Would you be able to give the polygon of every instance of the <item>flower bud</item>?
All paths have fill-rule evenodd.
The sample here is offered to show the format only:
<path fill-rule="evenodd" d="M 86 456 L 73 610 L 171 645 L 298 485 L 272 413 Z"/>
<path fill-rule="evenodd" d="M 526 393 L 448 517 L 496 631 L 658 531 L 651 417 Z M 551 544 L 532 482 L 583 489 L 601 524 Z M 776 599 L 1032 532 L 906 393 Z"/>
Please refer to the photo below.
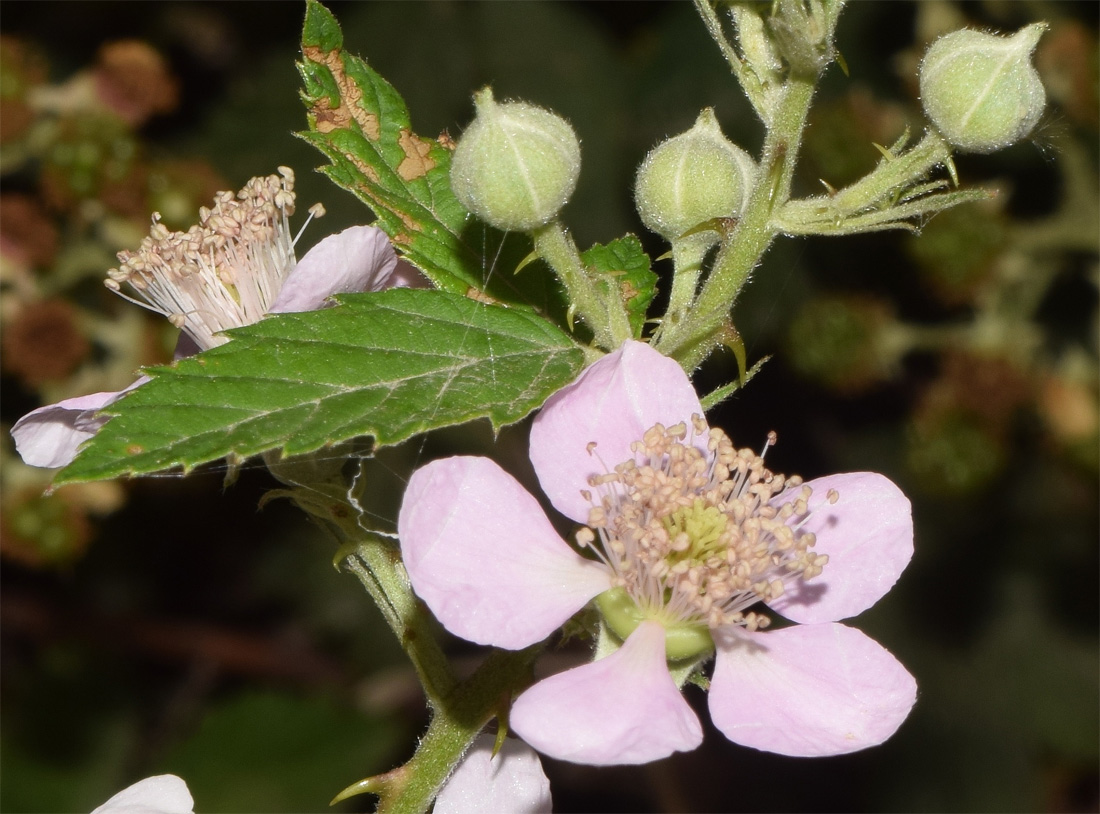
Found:
<path fill-rule="evenodd" d="M 452 189 L 463 205 L 483 221 L 500 230 L 530 231 L 546 224 L 554 218 L 573 193 L 580 172 L 580 146 L 571 125 L 563 118 L 547 110 L 522 102 L 497 103 L 488 87 L 475 94 L 476 117 L 463 134 L 453 155 L 450 173 Z"/>
<path fill-rule="evenodd" d="M 953 32 L 938 39 L 929 48 L 920 66 L 920 93 L 926 114 L 943 137 L 959 150 L 966 152 L 989 153 L 1007 146 L 1023 138 L 1033 129 L 1045 106 L 1045 92 L 1037 72 L 1030 63 L 1030 57 L 1046 27 L 1046 23 L 1033 23 L 1011 36 L 1004 37 L 966 29 Z"/>
<path fill-rule="evenodd" d="M 671 241 L 704 222 L 721 217 L 737 217 L 743 208 L 756 166 L 749 155 L 725 138 L 711 108 L 706 108 L 689 131 L 668 139 L 649 152 L 639 169 L 635 186 L 635 196 L 638 212 L 647 227 Z"/>

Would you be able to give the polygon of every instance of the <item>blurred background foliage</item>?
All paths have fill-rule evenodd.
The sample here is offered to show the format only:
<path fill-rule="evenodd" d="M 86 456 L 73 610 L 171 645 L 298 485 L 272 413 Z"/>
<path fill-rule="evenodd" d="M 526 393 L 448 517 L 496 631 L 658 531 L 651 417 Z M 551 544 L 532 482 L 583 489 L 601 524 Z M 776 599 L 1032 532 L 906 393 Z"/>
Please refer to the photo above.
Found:
<path fill-rule="evenodd" d="M 921 232 L 778 241 L 734 313 L 752 361 L 775 354 L 751 384 L 712 416 L 740 444 L 755 446 L 773 429 L 782 443 L 768 455 L 776 469 L 812 477 L 834 471 L 876 469 L 900 483 L 915 504 L 916 556 L 897 587 L 857 623 L 896 654 L 919 679 L 919 704 L 897 735 L 882 747 L 842 758 L 795 760 L 743 750 L 710 731 L 703 749 L 643 768 L 596 769 L 546 761 L 558 811 L 920 810 L 925 811 L 1098 810 L 1098 525 L 1097 4 L 1089 2 L 851 3 L 838 33 L 850 76 L 831 68 L 816 101 L 802 161 L 801 193 L 845 184 L 874 166 L 880 145 L 924 126 L 915 96 L 915 67 L 925 44 L 938 33 L 966 24 L 1007 31 L 1039 18 L 1052 23 L 1035 56 L 1051 101 L 1033 138 L 998 154 L 958 158 L 960 179 L 1000 190 L 988 204 L 951 210 Z M 336 790 L 406 760 L 426 720 L 413 672 L 355 581 L 331 568 L 332 545 L 286 501 L 256 507 L 274 480 L 250 465 L 236 485 L 223 491 L 220 472 L 74 487 L 43 496 L 48 474 L 21 465 L 5 433 L 2 455 L 0 810 L 87 811 L 142 775 L 170 771 L 187 778 L 199 812 L 322 810 Z M 284 164 L 297 169 L 300 211 L 321 200 L 329 214 L 304 235 L 302 247 L 367 216 L 361 205 L 310 171 L 322 158 L 291 134 L 305 126 L 294 65 L 303 7 L 297 4 L 5 2 L 0 46 L 0 327 L 4 427 L 41 402 L 128 384 L 136 367 L 171 357 L 172 329 L 107 293 L 100 283 L 117 249 L 136 247 L 156 209 L 173 228 L 185 228 L 212 195 Z M 687 3 L 333 3 L 349 49 L 364 56 L 404 94 L 421 134 L 459 133 L 472 114 L 471 91 L 490 81 L 498 98 L 523 98 L 569 116 L 582 139 L 584 170 L 565 217 L 582 247 L 632 230 L 657 257 L 667 249 L 638 223 L 629 198 L 634 169 L 656 141 L 687 129 L 704 106 L 714 106 L 727 135 L 751 151 L 763 136 L 720 57 Z M 490 437 L 485 427 L 442 433 L 441 447 L 473 449 Z M 525 426 L 504 432 L 496 456 L 522 462 Z M 732 361 L 710 363 L 696 378 L 703 392 L 730 379 Z M 435 447 L 393 451 L 388 467 L 405 472 Z M 398 479 L 373 500 L 392 522 Z M 369 797 L 338 808 L 369 811 Z M 478 656 L 455 643 L 458 659 Z"/>

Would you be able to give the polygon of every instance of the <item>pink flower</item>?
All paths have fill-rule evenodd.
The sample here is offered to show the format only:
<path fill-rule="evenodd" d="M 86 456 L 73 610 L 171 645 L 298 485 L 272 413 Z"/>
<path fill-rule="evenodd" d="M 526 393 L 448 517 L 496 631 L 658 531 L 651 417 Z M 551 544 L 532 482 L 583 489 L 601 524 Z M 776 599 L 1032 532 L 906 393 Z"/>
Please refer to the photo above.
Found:
<path fill-rule="evenodd" d="M 323 239 L 297 263 L 287 217 L 294 212 L 293 172 L 284 166 L 278 175 L 252 179 L 239 193 L 219 192 L 213 209 L 201 209 L 200 223 L 185 233 L 168 231 L 154 214 L 152 230 L 137 252 L 119 252 L 120 268 L 110 271 L 105 285 L 131 301 L 162 314 L 183 331 L 175 355 L 178 359 L 229 341 L 222 331 L 256 322 L 267 314 L 319 309 L 334 294 L 424 284 L 416 271 L 398 260 L 384 232 L 372 226 L 355 226 Z M 17 450 L 28 465 L 51 468 L 70 464 L 81 444 L 93 436 L 108 420 L 97 412 L 149 379 L 142 377 L 122 391 L 94 393 L 38 408 L 22 417 L 11 430 Z M 121 292 L 121 284 L 126 282 L 141 299 L 135 299 Z"/>
<path fill-rule="evenodd" d="M 161 775 L 147 778 L 126 788 L 95 809 L 91 814 L 192 814 L 194 805 L 192 797 L 184 781 L 175 775 Z"/>
<path fill-rule="evenodd" d="M 512 814 L 549 814 L 552 810 L 550 787 L 537 754 L 525 744 L 513 738 L 506 738 L 498 754 L 493 756 L 494 739 L 491 735 L 481 734 L 440 791 L 435 803 L 434 814 L 480 814 L 484 812 L 508 812 Z"/>
<path fill-rule="evenodd" d="M 558 535 L 536 500 L 496 464 L 486 458 L 458 457 L 435 461 L 413 473 L 397 520 L 402 550 L 413 588 L 449 630 L 471 641 L 515 650 L 545 639 L 593 598 L 602 618 L 597 660 L 542 680 L 518 696 L 509 715 L 512 729 L 538 750 L 558 759 L 598 765 L 647 762 L 696 747 L 703 737 L 700 722 L 678 690 L 692 669 L 716 654 L 708 699 L 713 722 L 735 743 L 792 756 L 838 755 L 878 744 L 894 734 L 915 702 L 915 680 L 889 652 L 859 631 L 836 621 L 862 613 L 890 589 L 911 557 L 913 532 L 908 501 L 892 482 L 872 472 L 836 475 L 805 483 L 769 473 L 758 454 L 734 448 L 722 431 L 706 427 L 695 391 L 679 366 L 641 342 L 626 342 L 548 400 L 532 426 L 530 456 L 541 486 L 557 510 L 583 527 L 576 540 L 594 556 L 583 558 Z M 749 609 L 761 602 L 798 625 L 765 632 L 769 618 Z"/>

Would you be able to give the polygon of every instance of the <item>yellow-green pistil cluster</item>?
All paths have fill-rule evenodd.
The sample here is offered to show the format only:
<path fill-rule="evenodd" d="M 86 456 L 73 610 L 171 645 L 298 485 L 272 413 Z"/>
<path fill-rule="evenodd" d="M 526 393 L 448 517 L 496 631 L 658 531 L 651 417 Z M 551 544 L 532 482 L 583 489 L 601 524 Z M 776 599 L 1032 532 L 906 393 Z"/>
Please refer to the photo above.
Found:
<path fill-rule="evenodd" d="M 706 453 L 696 446 L 684 423 L 668 428 L 655 424 L 633 448 L 636 458 L 617 465 L 615 471 L 589 479 L 598 496 L 589 513 L 589 526 L 577 534 L 578 543 L 592 548 L 613 572 L 613 588 L 596 599 L 607 625 L 624 640 L 642 620 L 658 620 L 666 629 L 666 655 L 673 660 L 694 657 L 714 647 L 709 631 L 733 624 L 754 630 L 767 626 L 769 618 L 747 609 L 758 602 L 778 599 L 788 583 L 818 576 L 829 558 L 811 551 L 815 536 L 798 528 L 809 512 L 810 489 L 797 476 L 788 478 L 765 469 L 763 457 L 748 449 L 736 449 L 722 430 L 708 428 L 699 415 L 692 418 L 696 437 L 706 433 Z M 829 491 L 830 503 L 837 499 L 836 491 Z"/>

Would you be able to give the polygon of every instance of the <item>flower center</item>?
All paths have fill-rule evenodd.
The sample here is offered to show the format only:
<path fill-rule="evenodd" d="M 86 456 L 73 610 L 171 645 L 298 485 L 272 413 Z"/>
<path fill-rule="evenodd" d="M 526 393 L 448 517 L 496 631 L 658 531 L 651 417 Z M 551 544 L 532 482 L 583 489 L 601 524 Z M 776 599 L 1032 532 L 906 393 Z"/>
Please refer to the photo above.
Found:
<path fill-rule="evenodd" d="M 669 633 L 666 643 L 669 658 L 689 658 L 713 646 L 708 630 L 735 624 L 754 631 L 767 625 L 770 618 L 747 609 L 759 602 L 777 599 L 790 583 L 819 575 L 828 558 L 813 552 L 814 534 L 800 530 L 809 514 L 808 500 L 812 492 L 797 476 L 788 478 L 765 469 L 763 457 L 748 449 L 736 449 L 722 430 L 708 428 L 700 416 L 694 416 L 690 438 L 685 423 L 667 429 L 658 423 L 631 446 L 635 457 L 616 466 L 613 471 L 589 479 L 595 493 L 584 493 L 592 503 L 588 527 L 577 534 L 579 544 L 590 547 L 612 572 L 612 588 L 597 601 L 610 628 L 623 639 L 645 618 L 661 622 Z M 834 503 L 838 495 L 832 490 L 827 498 Z M 773 432 L 764 451 L 776 441 Z"/>
<path fill-rule="evenodd" d="M 690 507 L 680 509 L 661 519 L 662 524 L 669 536 L 673 541 L 671 558 L 677 561 L 705 562 L 708 557 L 723 550 L 722 535 L 726 527 L 728 518 L 715 506 L 709 505 L 701 498 L 696 498 Z"/>
<path fill-rule="evenodd" d="M 279 167 L 279 174 L 253 179 L 235 195 L 229 191 L 216 194 L 214 209 L 200 208 L 200 222 L 185 232 L 172 232 L 160 223 L 160 213 L 154 213 L 152 229 L 137 251 L 119 251 L 120 268 L 109 270 L 105 286 L 129 300 L 166 316 L 176 326 L 188 332 L 202 350 L 227 342 L 218 332 L 256 322 L 268 312 L 296 261 L 287 218 L 294 213 L 294 173 L 287 167 Z M 120 292 L 124 281 L 137 294 L 138 300 Z"/>

